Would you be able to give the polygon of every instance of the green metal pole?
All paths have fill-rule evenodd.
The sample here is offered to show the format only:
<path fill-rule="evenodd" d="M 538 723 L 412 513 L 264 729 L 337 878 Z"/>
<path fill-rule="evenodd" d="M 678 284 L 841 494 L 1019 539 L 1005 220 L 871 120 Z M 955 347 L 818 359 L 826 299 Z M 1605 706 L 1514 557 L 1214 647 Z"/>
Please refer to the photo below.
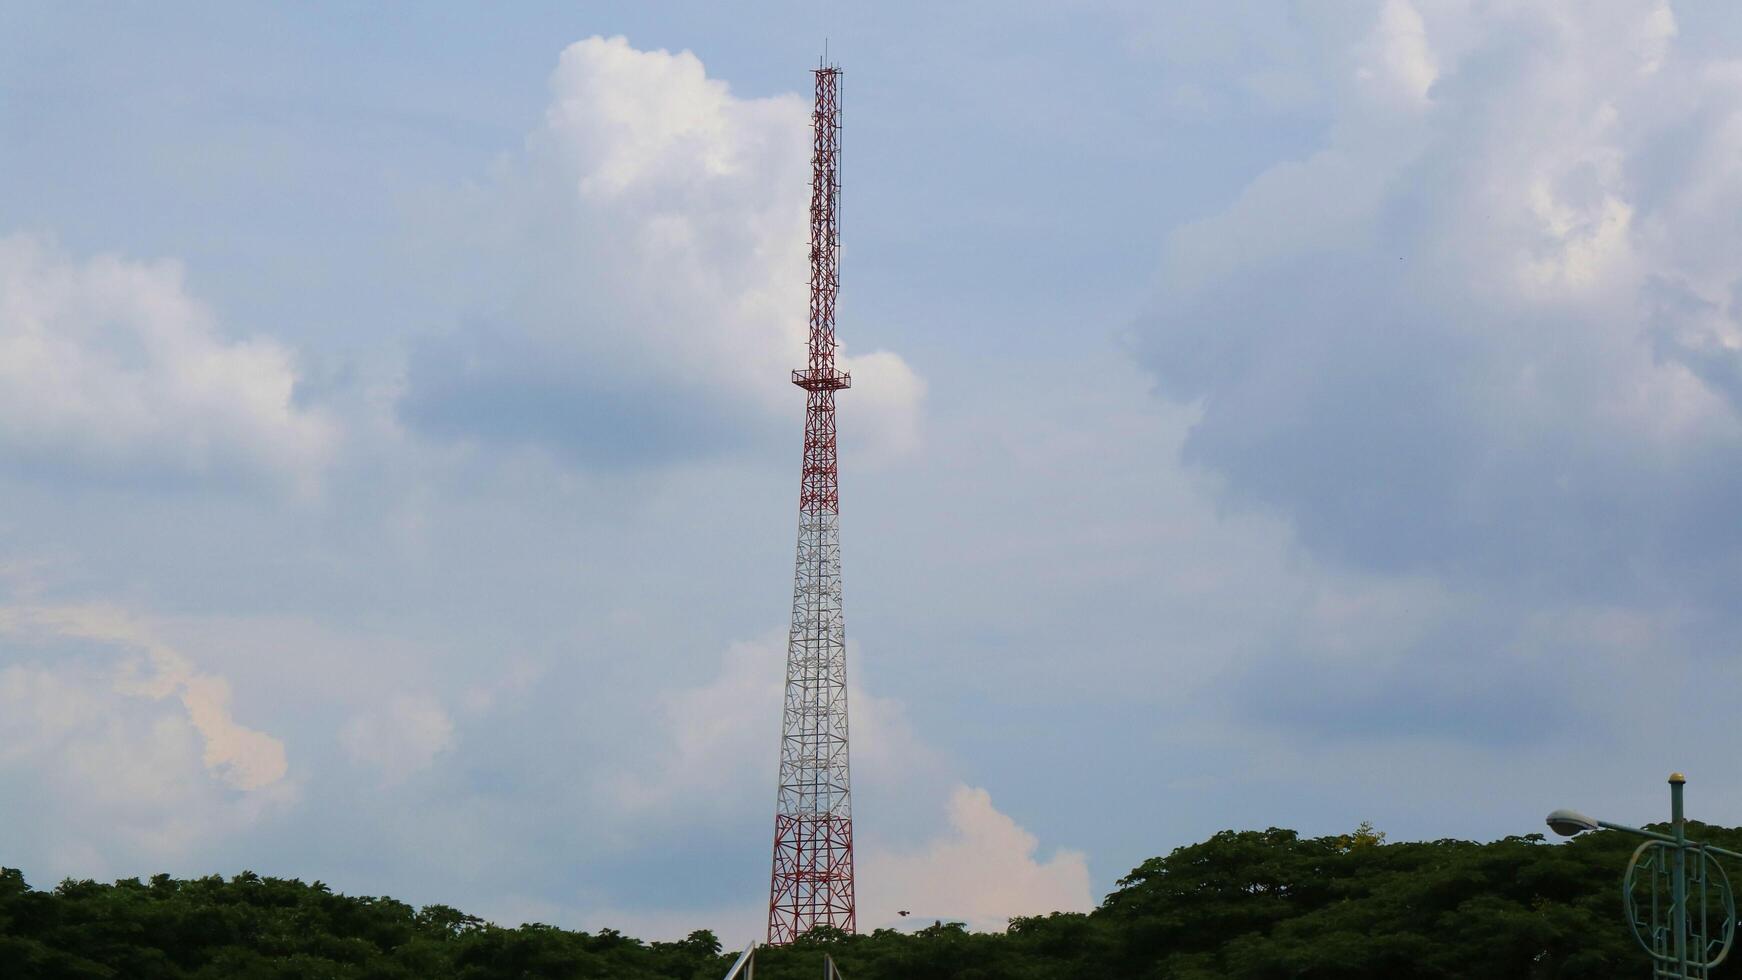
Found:
<path fill-rule="evenodd" d="M 1677 846 L 1673 859 L 1672 902 L 1672 926 L 1675 954 L 1680 978 L 1689 978 L 1689 967 L 1686 944 L 1687 934 L 1687 899 L 1684 810 L 1683 805 L 1684 776 L 1680 773 L 1672 773 L 1668 781 L 1671 789 L 1672 823 Z"/>

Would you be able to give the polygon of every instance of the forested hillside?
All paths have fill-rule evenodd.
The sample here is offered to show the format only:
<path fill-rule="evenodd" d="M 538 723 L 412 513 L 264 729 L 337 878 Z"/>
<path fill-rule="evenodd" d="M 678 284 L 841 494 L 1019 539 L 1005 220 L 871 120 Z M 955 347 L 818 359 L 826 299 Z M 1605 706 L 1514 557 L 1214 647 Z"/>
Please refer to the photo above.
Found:
<path fill-rule="evenodd" d="M 1160 978 L 1171 980 L 1347 980 L 1417 978 L 1636 980 L 1650 973 L 1621 916 L 1620 874 L 1636 841 L 1608 832 L 1553 847 L 1535 835 L 1482 844 L 1458 841 L 1388 844 L 1372 833 L 1308 839 L 1274 828 L 1263 832 L 1226 832 L 1142 864 L 1091 914 L 1058 914 L 1014 920 L 1006 934 L 981 934 L 944 922 L 911 935 L 885 931 L 854 937 L 814 935 L 792 947 L 759 954 L 757 980 L 816 980 L 825 947 L 849 980 Z M 32 890 L 17 871 L 0 873 L 0 978 L 33 978 L 467 978 L 719 979 L 731 962 L 712 933 L 701 931 L 678 943 L 643 943 L 610 930 L 588 934 L 538 924 L 503 929 L 439 904 L 418 909 L 392 899 L 339 896 L 320 884 L 242 874 L 229 878 L 125 880 L 111 884 L 69 881 L 49 891 Z M 1691 824 L 1690 834 L 1728 847 L 1742 846 L 1742 832 Z M 1727 962 L 1713 977 L 1742 975 Z"/>

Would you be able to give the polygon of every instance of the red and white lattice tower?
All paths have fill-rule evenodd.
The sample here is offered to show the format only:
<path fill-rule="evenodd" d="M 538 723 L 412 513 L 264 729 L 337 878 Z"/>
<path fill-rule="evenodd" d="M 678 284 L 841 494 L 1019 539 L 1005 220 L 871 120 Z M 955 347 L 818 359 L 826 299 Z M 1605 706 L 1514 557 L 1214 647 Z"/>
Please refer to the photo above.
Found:
<path fill-rule="evenodd" d="M 807 395 L 796 568 L 786 676 L 767 942 L 784 945 L 816 925 L 855 931 L 853 844 L 849 781 L 848 714 L 840 545 L 835 392 L 850 386 L 850 376 L 836 367 L 835 309 L 838 286 L 840 121 L 838 65 L 816 68 L 810 220 L 810 305 L 808 365 L 791 378 Z"/>

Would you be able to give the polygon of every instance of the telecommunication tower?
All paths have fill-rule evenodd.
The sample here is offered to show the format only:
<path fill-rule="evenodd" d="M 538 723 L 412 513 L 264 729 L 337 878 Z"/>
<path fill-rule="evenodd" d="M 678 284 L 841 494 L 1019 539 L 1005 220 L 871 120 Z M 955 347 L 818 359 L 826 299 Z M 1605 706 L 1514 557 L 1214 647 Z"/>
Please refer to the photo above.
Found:
<path fill-rule="evenodd" d="M 848 748 L 848 711 L 841 569 L 835 392 L 850 387 L 850 375 L 836 368 L 835 307 L 839 285 L 838 264 L 840 175 L 839 65 L 824 65 L 814 70 L 813 161 L 810 207 L 810 295 L 808 364 L 792 374 L 793 383 L 807 392 L 795 579 L 786 673 L 768 929 L 769 944 L 787 944 L 816 925 L 855 931 L 853 851 Z"/>

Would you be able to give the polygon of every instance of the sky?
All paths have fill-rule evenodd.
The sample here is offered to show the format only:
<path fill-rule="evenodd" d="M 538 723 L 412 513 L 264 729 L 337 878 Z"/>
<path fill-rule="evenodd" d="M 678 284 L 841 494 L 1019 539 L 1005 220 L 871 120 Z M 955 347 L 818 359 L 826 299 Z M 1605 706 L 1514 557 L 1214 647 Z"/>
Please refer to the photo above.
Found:
<path fill-rule="evenodd" d="M 345 5 L 25 3 L 0 1 L 0 861 L 33 881 L 255 871 L 519 921 L 668 938 L 709 927 L 736 946 L 763 930 L 804 399 L 787 381 L 805 351 L 809 72 L 823 49 L 845 69 L 841 345 L 856 385 L 839 398 L 860 927 L 945 918 L 998 929 L 1010 916 L 1092 908 L 1137 863 L 1227 828 L 1342 834 L 1366 819 L 1395 840 L 1534 834 L 1557 806 L 1634 824 L 1664 818 L 1666 774 L 1687 771 L 1691 817 L 1742 824 L 1733 716 L 1742 655 L 1742 8 L 1726 3 L 1424 0 L 1246 5 L 1081 0 L 1067 3 Z"/>

